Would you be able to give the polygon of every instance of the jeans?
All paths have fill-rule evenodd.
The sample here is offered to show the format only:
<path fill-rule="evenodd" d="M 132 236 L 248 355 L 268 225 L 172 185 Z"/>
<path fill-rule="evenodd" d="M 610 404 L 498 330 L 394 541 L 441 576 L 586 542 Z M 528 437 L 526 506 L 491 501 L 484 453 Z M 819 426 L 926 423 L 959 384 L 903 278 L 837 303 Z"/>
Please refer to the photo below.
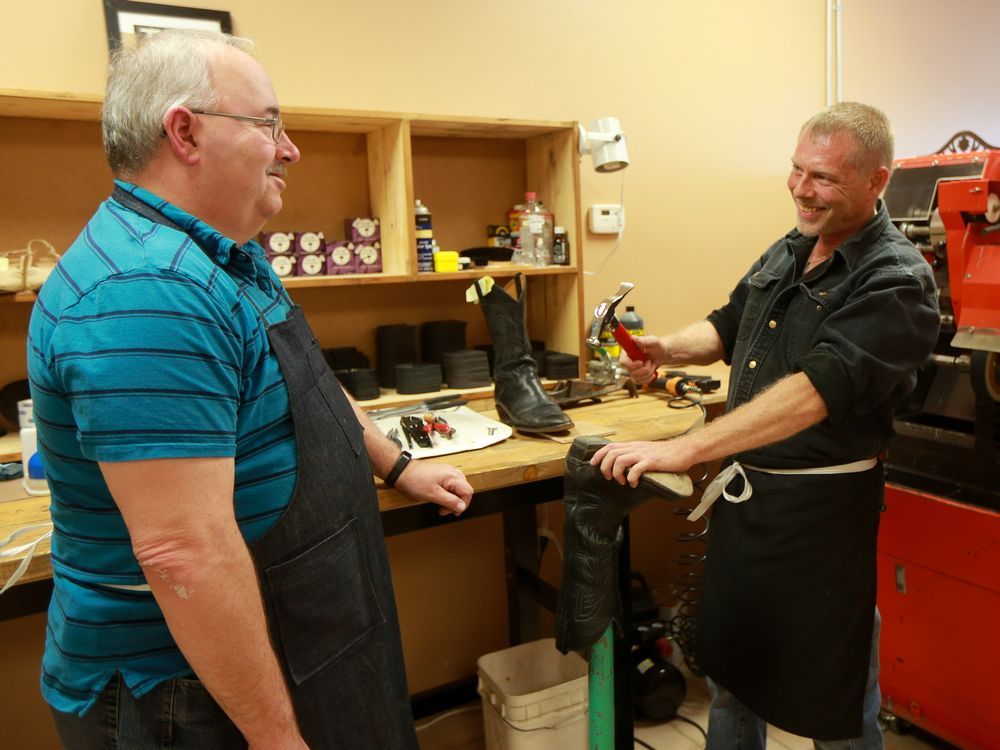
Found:
<path fill-rule="evenodd" d="M 199 681 L 192 679 L 174 679 L 163 682 L 138 699 L 134 698 L 117 672 L 112 678 L 98 700 L 83 716 L 52 710 L 57 732 L 63 746 L 69 750 L 200 750 L 246 750 L 248 742 Z"/>
<path fill-rule="evenodd" d="M 712 694 L 706 750 L 764 750 L 766 744 L 767 726 L 765 721 L 754 714 L 722 686 L 708 680 Z M 866 685 L 863 707 L 862 736 L 843 740 L 814 740 L 815 750 L 882 750 L 884 746 L 883 732 L 878 722 L 881 700 L 881 695 L 878 683 L 878 649 L 881 618 L 876 609 L 868 679 Z"/>

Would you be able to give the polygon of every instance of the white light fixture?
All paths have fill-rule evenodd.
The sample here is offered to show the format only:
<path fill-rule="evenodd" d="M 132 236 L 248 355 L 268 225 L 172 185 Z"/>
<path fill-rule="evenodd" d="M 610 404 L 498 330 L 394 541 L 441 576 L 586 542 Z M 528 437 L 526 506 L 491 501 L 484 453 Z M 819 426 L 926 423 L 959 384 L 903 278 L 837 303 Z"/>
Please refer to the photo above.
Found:
<path fill-rule="evenodd" d="M 618 171 L 628 166 L 629 160 L 625 137 L 617 118 L 611 117 L 605 117 L 594 121 L 590 125 L 590 130 L 585 130 L 583 126 L 579 124 L 579 148 L 581 156 L 587 153 L 591 154 L 596 171 L 604 173 Z"/>

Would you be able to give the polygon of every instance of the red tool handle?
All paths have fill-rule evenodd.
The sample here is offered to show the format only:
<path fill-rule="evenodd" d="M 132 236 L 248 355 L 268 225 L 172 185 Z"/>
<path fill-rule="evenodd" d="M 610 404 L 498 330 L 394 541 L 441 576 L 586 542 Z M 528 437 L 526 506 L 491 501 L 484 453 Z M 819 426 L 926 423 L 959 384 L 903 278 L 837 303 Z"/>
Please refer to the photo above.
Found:
<path fill-rule="evenodd" d="M 647 357 L 644 352 L 640 349 L 627 329 L 619 322 L 613 329 L 612 333 L 617 342 L 626 352 L 631 359 L 636 362 L 646 361 Z"/>

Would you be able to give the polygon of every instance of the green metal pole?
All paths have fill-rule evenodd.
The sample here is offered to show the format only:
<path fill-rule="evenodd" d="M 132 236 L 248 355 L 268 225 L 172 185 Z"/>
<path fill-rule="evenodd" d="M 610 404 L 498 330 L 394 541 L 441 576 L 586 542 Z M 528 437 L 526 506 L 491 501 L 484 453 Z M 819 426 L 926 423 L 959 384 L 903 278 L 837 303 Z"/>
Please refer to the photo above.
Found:
<path fill-rule="evenodd" d="M 591 650 L 589 663 L 589 750 L 613 750 L 615 743 L 614 710 L 614 676 L 613 625 L 609 625 L 600 639 Z"/>

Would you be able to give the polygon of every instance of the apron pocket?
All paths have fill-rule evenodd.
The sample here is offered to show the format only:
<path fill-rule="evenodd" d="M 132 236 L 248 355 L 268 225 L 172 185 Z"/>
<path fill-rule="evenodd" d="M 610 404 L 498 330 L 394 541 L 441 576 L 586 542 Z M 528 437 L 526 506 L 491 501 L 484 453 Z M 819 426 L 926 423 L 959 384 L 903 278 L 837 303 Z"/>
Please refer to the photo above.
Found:
<path fill-rule="evenodd" d="M 272 621 L 275 639 L 284 656 L 291 677 L 297 686 L 351 650 L 386 620 L 379 607 L 359 536 L 360 532 L 358 520 L 354 518 L 332 535 L 293 558 L 265 569 L 269 597 L 272 604 Z"/>

